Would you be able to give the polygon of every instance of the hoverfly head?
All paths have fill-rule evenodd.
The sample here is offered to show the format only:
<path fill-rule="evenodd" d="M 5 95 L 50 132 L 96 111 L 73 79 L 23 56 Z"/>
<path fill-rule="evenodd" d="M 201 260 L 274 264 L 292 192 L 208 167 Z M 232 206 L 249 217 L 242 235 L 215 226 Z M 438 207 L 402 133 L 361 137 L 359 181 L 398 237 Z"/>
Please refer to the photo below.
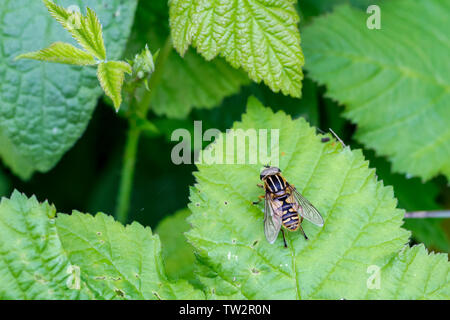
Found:
<path fill-rule="evenodd" d="M 263 180 L 269 176 L 275 175 L 282 172 L 281 171 L 278 167 L 273 167 L 265 166 L 265 169 L 261 172 L 260 177 L 261 180 Z"/>

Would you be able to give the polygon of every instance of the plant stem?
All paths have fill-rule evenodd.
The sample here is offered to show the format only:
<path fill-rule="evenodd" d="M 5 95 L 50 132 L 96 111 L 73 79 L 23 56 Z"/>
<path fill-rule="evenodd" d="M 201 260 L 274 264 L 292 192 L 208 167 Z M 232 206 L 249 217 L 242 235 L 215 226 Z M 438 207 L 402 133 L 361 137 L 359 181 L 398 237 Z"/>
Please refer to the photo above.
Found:
<path fill-rule="evenodd" d="M 125 148 L 121 176 L 121 180 L 119 188 L 116 215 L 116 219 L 124 224 L 127 223 L 130 204 L 131 194 L 134 176 L 135 166 L 137 156 L 138 144 L 142 129 L 138 127 L 135 118 L 131 116 L 128 120 L 129 122 L 129 126 Z M 145 118 L 149 109 L 153 90 L 157 86 L 160 81 L 163 67 L 172 49 L 172 44 L 170 36 L 166 41 L 161 53 L 160 53 L 156 63 L 155 70 L 150 79 L 149 84 L 149 89 L 151 90 L 145 92 L 140 101 L 135 101 L 132 97 L 130 101 L 133 110 L 140 116 Z"/>
<path fill-rule="evenodd" d="M 130 119 L 130 126 L 127 134 L 127 138 L 125 147 L 125 151 L 123 161 L 123 165 L 121 175 L 121 180 L 119 189 L 117 209 L 116 216 L 117 220 L 124 224 L 127 222 L 130 203 L 131 193 L 132 188 L 137 154 L 137 150 L 140 134 L 141 133 L 140 129 L 136 126 L 136 122 Z"/>
<path fill-rule="evenodd" d="M 405 214 L 405 218 L 450 218 L 450 210 L 436 210 L 434 211 L 424 211 L 408 212 Z"/>

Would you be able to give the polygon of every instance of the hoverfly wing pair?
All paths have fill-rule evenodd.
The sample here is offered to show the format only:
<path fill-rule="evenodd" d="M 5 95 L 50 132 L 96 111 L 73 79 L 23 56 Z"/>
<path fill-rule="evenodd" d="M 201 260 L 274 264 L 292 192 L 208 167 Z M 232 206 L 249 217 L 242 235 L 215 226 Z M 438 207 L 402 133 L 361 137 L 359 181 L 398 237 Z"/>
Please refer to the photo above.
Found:
<path fill-rule="evenodd" d="M 278 235 L 281 229 L 282 223 L 283 212 L 278 208 L 274 208 L 273 202 L 271 199 L 270 193 L 266 192 L 265 196 L 264 213 L 264 229 L 266 238 L 269 243 L 273 244 L 277 238 Z M 294 197 L 295 201 L 298 205 L 298 212 L 302 217 L 311 222 L 319 226 L 323 226 L 324 222 L 323 218 L 315 207 L 292 186 L 288 185 L 287 189 L 288 188 L 292 197 Z"/>

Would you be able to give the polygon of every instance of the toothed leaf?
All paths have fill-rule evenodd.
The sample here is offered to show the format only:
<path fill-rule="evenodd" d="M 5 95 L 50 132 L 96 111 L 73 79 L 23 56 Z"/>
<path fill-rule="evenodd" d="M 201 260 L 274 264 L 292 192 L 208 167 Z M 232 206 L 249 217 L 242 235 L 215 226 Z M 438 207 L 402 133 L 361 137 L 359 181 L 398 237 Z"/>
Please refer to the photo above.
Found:
<path fill-rule="evenodd" d="M 38 51 L 27 53 L 19 55 L 16 59 L 31 59 L 43 61 L 75 65 L 95 65 L 96 61 L 92 55 L 69 44 L 61 42 L 55 42 L 50 47 Z"/>
<path fill-rule="evenodd" d="M 381 29 L 368 29 L 365 21 L 370 17 L 366 12 L 347 6 L 341 6 L 332 13 L 317 19 L 304 30 L 304 48 L 308 63 L 307 67 L 310 75 L 313 79 L 327 86 L 327 95 L 346 106 L 345 116 L 357 125 L 356 138 L 368 147 L 374 149 L 380 155 L 387 156 L 392 163 L 394 171 L 428 180 L 441 173 L 450 179 L 450 65 L 442 62 L 448 58 L 445 48 L 450 47 L 450 36 L 443 26 L 448 25 L 449 2 L 437 0 L 418 0 L 412 6 L 410 1 L 401 0 L 384 2 L 380 5 L 381 15 Z"/>
<path fill-rule="evenodd" d="M 92 295 L 82 282 L 79 289 L 73 288 L 74 280 L 72 276 L 72 270 L 77 267 L 70 262 L 60 242 L 55 224 L 56 209 L 46 202 L 41 204 L 33 197 L 29 199 L 15 190 L 10 199 L 2 198 L 0 205 L 0 300 L 19 299 L 87 299 Z"/>
<path fill-rule="evenodd" d="M 387 279 L 397 278 L 397 269 L 406 271 L 402 251 L 408 241 L 409 232 L 401 228 L 405 211 L 396 208 L 397 203 L 391 187 L 386 187 L 378 181 L 374 170 L 369 168 L 360 150 L 351 150 L 333 139 L 325 144 L 314 128 L 309 126 L 303 118 L 293 120 L 282 112 L 274 113 L 268 108 L 264 108 L 256 99 L 251 98 L 241 122 L 235 124 L 233 128 L 245 130 L 237 134 L 241 139 L 248 129 L 279 129 L 279 144 L 274 145 L 271 152 L 279 152 L 280 168 L 288 182 L 294 185 L 321 213 L 326 223 L 321 229 L 305 220 L 302 225 L 310 240 L 305 240 L 300 232 L 286 232 L 288 248 L 284 248 L 281 232 L 274 244 L 269 244 L 264 235 L 263 218 L 263 204 L 253 204 L 264 191 L 256 186 L 263 163 L 253 165 L 245 164 L 199 164 L 196 174 L 197 183 L 191 190 L 189 207 L 192 212 L 189 221 L 193 227 L 187 236 L 200 260 L 210 272 L 210 276 L 202 279 L 213 287 L 207 292 L 209 297 L 243 297 L 250 299 L 360 299 L 366 298 L 393 299 L 408 296 L 428 299 L 449 297 L 448 278 L 449 264 L 445 255 L 431 255 L 424 250 L 417 268 L 402 281 L 392 282 Z M 381 272 L 381 291 L 371 285 L 372 268 L 378 268 Z M 214 154 L 225 138 L 223 134 L 211 147 Z M 386 287 L 396 285 L 399 294 L 395 294 Z M 252 147 L 249 152 L 259 154 L 259 148 Z M 437 263 L 438 273 L 433 267 Z M 417 250 L 407 248 L 406 252 Z M 241 155 L 245 150 L 237 150 Z"/>
<path fill-rule="evenodd" d="M 44 0 L 45 5 L 51 14 L 66 30 L 70 32 L 72 36 L 84 49 L 96 57 L 100 60 L 106 60 L 106 52 L 104 42 L 103 40 L 102 27 L 95 12 L 91 9 L 87 7 L 87 13 L 84 17 L 80 12 L 75 10 L 71 11 L 63 7 L 56 4 L 52 1 L 48 0 Z"/>
<path fill-rule="evenodd" d="M 152 91 L 151 109 L 158 115 L 178 119 L 185 118 L 194 109 L 211 109 L 219 105 L 225 97 L 238 93 L 242 86 L 249 84 L 250 80 L 242 70 L 237 70 L 231 66 L 222 58 L 217 58 L 211 61 L 207 61 L 192 49 L 188 50 L 182 58 L 173 48 L 163 63 L 163 71 L 160 80 Z M 145 1 L 140 3 L 136 15 L 135 23 L 131 37 L 133 45 L 127 49 L 132 54 L 139 50 L 148 42 L 153 52 L 164 48 L 166 39 L 170 36 L 170 28 L 160 22 L 170 19 L 168 13 L 169 9 L 166 1 Z M 209 82 L 204 79 L 214 79 Z"/>
<path fill-rule="evenodd" d="M 107 96 L 111 98 L 113 102 L 117 111 L 119 109 L 122 102 L 122 96 L 121 94 L 125 73 L 131 74 L 132 72 L 131 66 L 129 64 L 122 61 L 110 61 L 108 62 L 103 62 L 99 64 L 97 74 L 98 78 L 103 89 Z"/>
<path fill-rule="evenodd" d="M 181 55 L 185 54 L 191 44 L 209 61 L 219 55 L 224 57 L 231 65 L 237 68 L 242 67 L 255 82 L 263 81 L 275 92 L 281 91 L 286 95 L 297 97 L 301 96 L 301 84 L 303 77 L 302 68 L 304 60 L 300 44 L 300 35 L 298 29 L 299 18 L 294 6 L 295 0 L 261 0 L 235 1 L 231 0 L 217 1 L 201 0 L 197 1 L 185 0 L 170 0 L 170 25 L 174 45 Z"/>
<path fill-rule="evenodd" d="M 190 299 L 198 299 L 203 297 L 201 292 L 192 288 L 186 281 L 170 282 L 167 278 L 162 261 L 160 242 L 158 235 L 153 235 L 151 229 L 135 222 L 125 227 L 110 216 L 100 213 L 94 216 L 73 211 L 72 215 L 59 215 L 57 221 L 58 232 L 64 248 L 72 262 L 80 266 L 81 277 L 98 296 L 104 299 Z"/>
<path fill-rule="evenodd" d="M 0 156 L 4 164 L 10 168 L 13 173 L 23 179 L 28 179 L 35 171 L 46 172 L 50 170 L 83 134 L 102 91 L 96 78 L 96 69 L 92 68 L 24 60 L 13 60 L 18 55 L 48 47 L 52 43 L 59 41 L 76 44 L 68 32 L 61 27 L 49 13 L 42 1 L 15 0 L 3 2 L 0 8 L 0 36 L 2 40 L 2 50 L 0 50 L 0 140 Z M 109 59 L 114 60 L 120 59 L 130 31 L 137 0 L 129 0 L 125 7 L 122 0 L 109 0 L 107 7 L 104 0 L 84 0 L 76 2 L 82 9 L 88 4 L 98 15 L 104 26 L 103 31 Z M 75 3 L 71 0 L 62 0 L 57 2 L 67 7 Z"/>

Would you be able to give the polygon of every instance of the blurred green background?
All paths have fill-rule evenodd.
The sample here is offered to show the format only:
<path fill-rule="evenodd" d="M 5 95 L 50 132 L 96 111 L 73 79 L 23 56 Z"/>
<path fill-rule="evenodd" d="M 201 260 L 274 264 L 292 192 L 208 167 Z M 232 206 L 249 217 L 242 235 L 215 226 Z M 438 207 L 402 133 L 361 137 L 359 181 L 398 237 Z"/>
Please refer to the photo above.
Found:
<path fill-rule="evenodd" d="M 356 128 L 341 116 L 343 107 L 324 97 L 325 88 L 318 86 L 305 75 L 302 100 L 295 99 L 271 92 L 265 85 L 252 83 L 246 86 L 237 94 L 227 98 L 216 108 L 209 110 L 193 110 L 185 120 L 173 120 L 150 113 L 149 119 L 153 120 L 163 134 L 159 136 L 143 136 L 140 141 L 130 209 L 129 221 L 135 220 L 154 229 L 161 220 L 186 207 L 188 202 L 189 188 L 194 182 L 192 172 L 196 170 L 194 165 L 173 165 L 170 159 L 171 148 L 177 143 L 169 141 L 172 130 L 179 128 L 191 129 L 195 120 L 203 120 L 203 129 L 216 128 L 223 130 L 232 126 L 233 122 L 240 120 L 249 96 L 254 95 L 264 104 L 278 110 L 283 110 L 294 117 L 304 117 L 313 125 L 326 131 L 331 127 L 351 148 L 363 148 L 351 139 Z M 98 212 L 115 213 L 117 191 L 119 185 L 123 150 L 127 126 L 126 120 L 118 116 L 108 102 L 104 99 L 99 102 L 92 119 L 84 135 L 51 171 L 45 174 L 37 173 L 30 180 L 25 182 L 14 176 L 2 165 L 3 176 L 0 180 L 0 193 L 8 196 L 13 189 L 17 189 L 29 196 L 35 194 L 40 201 L 47 199 L 57 207 L 58 211 L 68 213 L 74 209 L 92 213 Z M 401 175 L 391 173 L 391 166 L 385 159 L 376 157 L 371 150 L 363 150 L 372 167 L 376 168 L 378 176 L 385 184 L 393 186 L 401 208 L 411 211 L 445 208 L 450 208 L 450 189 L 445 178 L 441 176 L 424 184 L 418 178 L 408 179 Z M 141 1 L 137 10 L 133 32 L 125 56 L 129 58 L 147 42 L 153 51 L 162 45 L 154 36 L 156 27 L 160 36 L 168 33 L 166 0 Z M 449 245 L 450 224 L 448 220 L 433 219 L 407 220 L 405 227 L 412 230 L 415 242 L 424 242 L 430 250 L 448 252 Z M 309 23 L 313 17 L 328 11 L 337 3 L 350 2 L 356 6 L 365 7 L 373 1 L 328 1 L 306 0 L 297 4 L 302 19 L 300 29 Z"/>

